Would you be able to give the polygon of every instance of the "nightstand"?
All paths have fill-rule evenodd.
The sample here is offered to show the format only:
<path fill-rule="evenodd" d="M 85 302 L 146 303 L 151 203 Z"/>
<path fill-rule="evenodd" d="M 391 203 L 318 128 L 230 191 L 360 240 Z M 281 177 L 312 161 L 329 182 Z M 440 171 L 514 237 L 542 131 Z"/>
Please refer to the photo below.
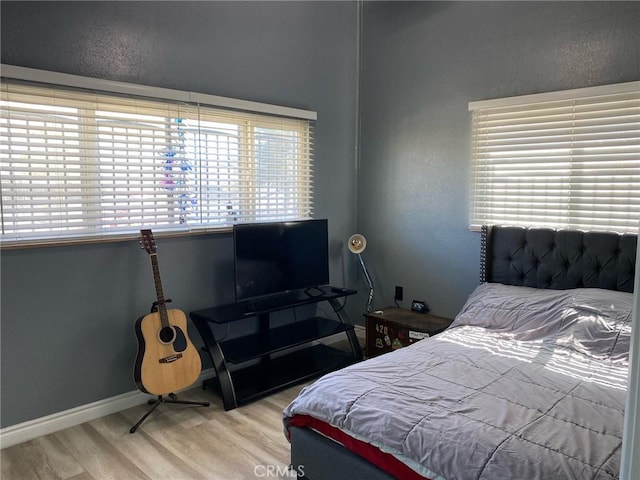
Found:
<path fill-rule="evenodd" d="M 418 313 L 407 309 L 394 307 L 381 308 L 382 313 L 365 312 L 366 338 L 366 356 L 370 358 L 408 345 L 422 339 L 427 338 L 443 331 L 452 323 L 452 319 L 426 314 Z"/>

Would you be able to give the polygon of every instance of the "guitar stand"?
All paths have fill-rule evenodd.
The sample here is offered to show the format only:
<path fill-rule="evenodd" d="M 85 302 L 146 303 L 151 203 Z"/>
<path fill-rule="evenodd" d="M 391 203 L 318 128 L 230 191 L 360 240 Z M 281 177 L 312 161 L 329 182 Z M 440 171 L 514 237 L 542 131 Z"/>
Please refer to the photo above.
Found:
<path fill-rule="evenodd" d="M 178 400 L 174 393 L 170 393 L 167 400 L 163 395 L 158 395 L 157 399 L 153 400 L 149 400 L 148 403 L 151 407 L 138 421 L 129 431 L 132 435 L 137 429 L 146 419 L 161 403 L 178 404 L 190 405 L 203 406 L 208 406 L 211 404 L 208 402 L 198 402 L 194 401 Z"/>

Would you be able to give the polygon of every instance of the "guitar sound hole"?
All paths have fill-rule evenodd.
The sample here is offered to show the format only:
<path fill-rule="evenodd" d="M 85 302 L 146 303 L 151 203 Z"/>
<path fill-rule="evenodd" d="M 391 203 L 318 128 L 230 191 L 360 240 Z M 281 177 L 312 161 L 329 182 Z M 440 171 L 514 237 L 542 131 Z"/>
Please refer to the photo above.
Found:
<path fill-rule="evenodd" d="M 175 336 L 175 333 L 172 327 L 165 327 L 160 330 L 159 335 L 160 340 L 164 343 L 170 343 L 174 340 Z"/>

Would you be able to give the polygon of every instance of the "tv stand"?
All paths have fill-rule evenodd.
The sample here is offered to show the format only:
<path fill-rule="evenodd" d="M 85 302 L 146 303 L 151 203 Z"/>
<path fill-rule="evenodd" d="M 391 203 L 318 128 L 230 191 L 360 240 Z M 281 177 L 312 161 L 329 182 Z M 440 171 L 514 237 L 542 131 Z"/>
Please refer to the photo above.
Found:
<path fill-rule="evenodd" d="M 361 360 L 363 355 L 353 327 L 338 299 L 358 293 L 354 290 L 322 286 L 257 301 L 246 301 L 190 312 L 190 316 L 204 341 L 204 348 L 212 362 L 217 377 L 204 382 L 203 387 L 212 385 L 220 390 L 225 410 L 229 410 L 281 389 L 321 375 Z M 325 301 L 329 302 L 338 320 L 317 316 L 282 326 L 271 328 L 270 313 Z M 218 342 L 211 328 L 212 324 L 225 324 L 244 320 L 258 317 L 259 325 L 257 333 Z M 344 333 L 349 341 L 351 352 L 336 349 L 315 341 L 338 333 Z"/>

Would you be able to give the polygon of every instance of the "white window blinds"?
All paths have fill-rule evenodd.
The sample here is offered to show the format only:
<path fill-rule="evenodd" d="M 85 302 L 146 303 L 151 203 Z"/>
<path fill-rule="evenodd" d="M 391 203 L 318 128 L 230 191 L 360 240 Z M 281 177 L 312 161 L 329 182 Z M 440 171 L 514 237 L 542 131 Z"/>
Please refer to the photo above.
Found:
<path fill-rule="evenodd" d="M 469 103 L 472 114 L 472 178 L 470 220 L 472 228 L 485 224 L 501 224 L 625 232 L 637 233 L 640 216 L 640 82 L 504 99 Z"/>
<path fill-rule="evenodd" d="M 161 230 L 187 230 L 225 227 L 242 222 L 307 218 L 312 214 L 312 160 L 313 120 L 219 108 L 196 103 L 138 97 L 53 85 L 27 83 L 3 78 L 0 93 L 0 162 L 2 241 L 11 243 L 136 233 L 143 226 Z"/>

